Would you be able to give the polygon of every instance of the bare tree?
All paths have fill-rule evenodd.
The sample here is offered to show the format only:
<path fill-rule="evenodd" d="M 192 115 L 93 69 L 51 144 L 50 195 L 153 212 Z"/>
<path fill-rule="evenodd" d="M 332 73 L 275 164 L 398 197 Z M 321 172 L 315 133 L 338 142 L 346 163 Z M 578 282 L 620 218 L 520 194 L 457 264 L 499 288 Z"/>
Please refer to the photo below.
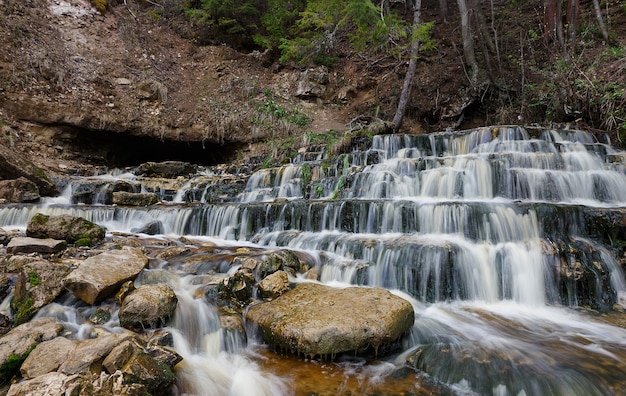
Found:
<path fill-rule="evenodd" d="M 472 85 L 476 85 L 479 69 L 478 64 L 475 57 L 474 44 L 470 22 L 469 14 L 470 10 L 468 8 L 466 0 L 457 0 L 458 5 L 461 16 L 461 29 L 463 41 L 463 50 L 466 64 L 469 69 L 468 76 Z"/>
<path fill-rule="evenodd" d="M 413 32 L 411 41 L 409 65 L 405 76 L 397 108 L 393 120 L 393 126 L 395 130 L 399 129 L 402 123 L 406 109 L 410 96 L 412 81 L 415 75 L 420 44 L 419 39 L 417 34 L 415 34 L 421 22 L 421 0 L 413 0 L 413 19 L 412 30 Z"/>
<path fill-rule="evenodd" d="M 595 9 L 596 17 L 598 21 L 603 37 L 605 41 L 608 41 L 608 31 L 604 23 L 601 10 L 600 5 L 598 0 L 593 0 L 593 4 Z"/>

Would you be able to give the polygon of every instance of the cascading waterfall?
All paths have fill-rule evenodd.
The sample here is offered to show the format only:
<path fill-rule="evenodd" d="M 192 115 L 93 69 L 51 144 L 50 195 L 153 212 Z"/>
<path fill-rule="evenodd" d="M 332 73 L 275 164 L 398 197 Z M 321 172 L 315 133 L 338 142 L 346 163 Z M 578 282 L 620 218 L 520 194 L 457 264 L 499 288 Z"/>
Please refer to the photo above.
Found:
<path fill-rule="evenodd" d="M 388 287 L 411 301 L 416 310 L 416 324 L 404 344 L 404 351 L 391 360 L 399 367 L 408 363 L 457 394 L 531 395 L 548 394 L 615 394 L 625 384 L 618 374 L 626 369 L 626 330 L 597 322 L 575 311 L 583 305 L 608 312 L 626 300 L 626 280 L 610 241 L 615 235 L 601 225 L 626 206 L 626 170 L 622 154 L 583 131 L 504 126 L 453 133 L 374 136 L 370 150 L 343 154 L 334 162 L 320 154 L 299 156 L 292 164 L 258 171 L 249 178 L 246 188 L 233 202 L 209 204 L 204 198 L 192 205 L 179 203 L 190 197 L 206 196 L 206 182 L 198 193 L 189 191 L 196 183 L 190 179 L 176 194 L 172 204 L 141 208 L 63 204 L 57 199 L 41 205 L 3 205 L 0 209 L 0 227 L 23 229 L 35 213 L 79 215 L 106 227 L 111 231 L 128 232 L 151 221 L 161 221 L 165 234 L 216 238 L 254 246 L 285 247 L 307 253 L 316 259 L 321 282 Z M 289 393 L 288 383 L 261 373 L 260 367 L 243 356 L 252 353 L 245 345 L 226 347 L 216 310 L 203 299 L 194 298 L 189 279 L 169 279 L 181 301 L 172 328 L 177 349 L 185 359 L 178 376 L 185 394 Z M 205 390 L 216 380 L 215 393 Z"/>

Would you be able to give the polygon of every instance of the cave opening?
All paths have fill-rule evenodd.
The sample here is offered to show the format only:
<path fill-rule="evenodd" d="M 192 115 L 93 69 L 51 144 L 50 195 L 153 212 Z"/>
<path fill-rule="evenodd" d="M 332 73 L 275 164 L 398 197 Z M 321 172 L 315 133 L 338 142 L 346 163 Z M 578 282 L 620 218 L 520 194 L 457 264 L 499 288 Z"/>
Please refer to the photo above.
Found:
<path fill-rule="evenodd" d="M 226 142 L 221 144 L 198 141 L 179 141 L 143 136 L 135 136 L 123 133 L 107 132 L 82 131 L 64 128 L 64 132 L 56 137 L 55 144 L 62 146 L 64 150 L 72 153 L 88 163 L 94 165 L 102 165 L 113 168 L 131 167 L 147 162 L 182 161 L 198 165 L 209 166 L 233 161 L 237 156 L 237 152 L 247 144 L 240 142 Z"/>

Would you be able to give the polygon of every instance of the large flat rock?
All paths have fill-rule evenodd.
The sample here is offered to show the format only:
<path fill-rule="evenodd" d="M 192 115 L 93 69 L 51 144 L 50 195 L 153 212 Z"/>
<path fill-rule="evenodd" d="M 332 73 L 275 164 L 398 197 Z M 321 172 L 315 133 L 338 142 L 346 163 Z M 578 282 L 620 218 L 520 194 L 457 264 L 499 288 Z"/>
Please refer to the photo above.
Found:
<path fill-rule="evenodd" d="M 129 247 L 125 247 L 119 250 L 108 251 L 89 258 L 82 262 L 78 268 L 68 275 L 66 279 L 65 287 L 77 297 L 89 304 L 93 304 L 102 300 L 117 291 L 122 284 L 127 281 L 132 280 L 139 274 L 148 263 L 148 259 L 139 248 Z"/>
<path fill-rule="evenodd" d="M 265 341 L 282 349 L 312 357 L 318 356 L 329 357 L 342 352 L 362 352 L 371 347 L 377 350 L 380 346 L 396 341 L 413 326 L 414 312 L 410 303 L 382 288 L 351 287 L 340 289 L 314 283 L 303 283 L 272 301 L 252 306 L 246 314 L 247 320 L 257 324 Z"/>

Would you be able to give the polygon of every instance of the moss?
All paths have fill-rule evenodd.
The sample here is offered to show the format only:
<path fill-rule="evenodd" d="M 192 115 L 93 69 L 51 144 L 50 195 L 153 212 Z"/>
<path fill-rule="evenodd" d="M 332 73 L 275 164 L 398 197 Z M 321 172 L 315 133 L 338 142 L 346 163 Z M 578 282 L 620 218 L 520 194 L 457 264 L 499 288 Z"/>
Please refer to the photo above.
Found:
<path fill-rule="evenodd" d="M 91 0 L 92 3 L 97 10 L 102 14 L 104 14 L 106 11 L 108 4 L 107 5 L 107 0 Z"/>
<path fill-rule="evenodd" d="M 49 220 L 49 216 L 40 213 L 38 214 L 37 214 L 31 218 L 30 222 L 37 224 L 42 225 L 46 224 Z"/>
<path fill-rule="evenodd" d="M 38 178 L 46 180 L 49 180 L 48 176 L 42 168 L 36 167 L 33 172 L 34 175 Z"/>
<path fill-rule="evenodd" d="M 79 247 L 84 246 L 92 246 L 94 243 L 92 239 L 88 237 L 81 237 L 77 239 L 75 243 L 75 246 Z"/>
<path fill-rule="evenodd" d="M 30 271 L 29 274 L 29 282 L 32 288 L 33 287 L 41 284 L 42 281 L 41 280 L 38 275 L 35 271 Z"/>
<path fill-rule="evenodd" d="M 16 311 L 14 318 L 14 323 L 16 326 L 20 324 L 26 323 L 32 316 L 36 311 L 37 309 L 33 306 L 34 302 L 32 298 L 28 297 L 21 302 L 16 307 L 15 305 Z"/>
<path fill-rule="evenodd" d="M 36 344 L 32 344 L 30 348 L 24 353 L 20 355 L 14 353 L 9 356 L 0 366 L 0 381 L 4 382 L 8 380 L 19 371 L 19 369 L 24 361 L 36 346 Z"/>

